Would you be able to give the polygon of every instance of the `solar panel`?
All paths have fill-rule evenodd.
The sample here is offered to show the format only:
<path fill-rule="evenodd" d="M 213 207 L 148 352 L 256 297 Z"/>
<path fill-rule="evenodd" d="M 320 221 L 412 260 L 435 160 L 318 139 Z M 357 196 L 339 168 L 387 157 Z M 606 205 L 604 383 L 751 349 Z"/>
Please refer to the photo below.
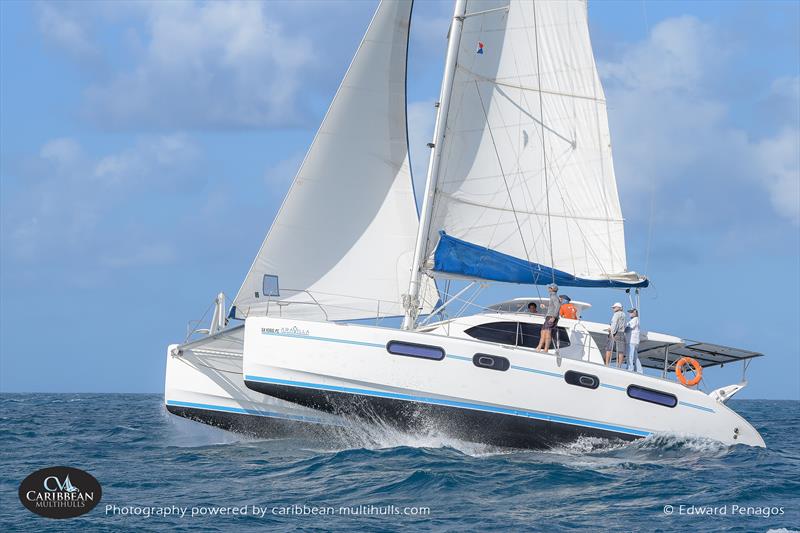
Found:
<path fill-rule="evenodd" d="M 668 348 L 667 362 L 670 371 L 681 357 L 690 357 L 697 360 L 703 368 L 733 363 L 765 355 L 757 352 L 710 343 L 687 340 L 682 344 L 651 344 L 639 352 L 639 357 L 643 366 L 656 369 L 663 370 L 664 366 L 664 349 Z"/>

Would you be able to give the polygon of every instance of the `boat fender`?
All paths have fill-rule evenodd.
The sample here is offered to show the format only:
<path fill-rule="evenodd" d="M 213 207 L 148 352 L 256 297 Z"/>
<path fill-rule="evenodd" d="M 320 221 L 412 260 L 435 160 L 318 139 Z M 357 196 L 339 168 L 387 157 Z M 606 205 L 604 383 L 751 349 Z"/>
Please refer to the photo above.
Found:
<path fill-rule="evenodd" d="M 690 387 L 697 385 L 702 380 L 702 367 L 697 360 L 689 357 L 682 357 L 676 364 L 676 375 L 679 382 L 685 386 Z M 687 379 L 684 375 L 684 369 L 685 365 L 689 365 L 694 369 L 695 375 L 691 380 Z"/>

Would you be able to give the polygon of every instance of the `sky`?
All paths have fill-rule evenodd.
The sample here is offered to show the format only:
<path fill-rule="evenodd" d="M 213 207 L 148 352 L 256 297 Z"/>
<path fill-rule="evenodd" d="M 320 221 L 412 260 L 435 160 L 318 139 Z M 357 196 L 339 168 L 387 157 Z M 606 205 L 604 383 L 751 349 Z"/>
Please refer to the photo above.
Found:
<path fill-rule="evenodd" d="M 220 290 L 234 296 L 283 198 L 374 11 L 376 1 L 255 2 L 5 2 L 0 7 L 0 392 L 162 392 L 166 345 L 183 340 L 189 320 L 199 319 Z M 743 398 L 800 399 L 800 3 L 772 1 L 698 2 L 597 0 L 589 4 L 591 37 L 608 102 L 615 167 L 626 224 L 628 265 L 653 280 L 641 301 L 643 328 L 766 353 L 752 364 Z M 422 187 L 443 64 L 451 2 L 417 1 L 413 11 L 408 76 L 408 112 L 411 158 L 418 192 Z M 624 295 L 612 290 L 570 290 L 570 297 L 594 304 L 584 318 L 606 322 L 610 304 Z M 535 287 L 496 286 L 482 293 L 481 303 L 537 294 Z M 705 379 L 712 388 L 739 381 L 741 368 L 709 369 Z"/>

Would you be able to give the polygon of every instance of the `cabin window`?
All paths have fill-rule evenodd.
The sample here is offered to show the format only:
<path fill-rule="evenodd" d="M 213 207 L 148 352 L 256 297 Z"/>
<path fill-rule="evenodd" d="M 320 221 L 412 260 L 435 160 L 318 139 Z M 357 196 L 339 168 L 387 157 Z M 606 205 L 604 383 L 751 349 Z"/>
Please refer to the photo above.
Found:
<path fill-rule="evenodd" d="M 388 352 L 392 354 L 434 360 L 442 360 L 445 356 L 445 351 L 440 347 L 392 340 L 386 346 Z"/>
<path fill-rule="evenodd" d="M 474 326 L 464 331 L 470 336 L 479 340 L 496 343 L 514 346 L 517 344 L 518 328 L 519 323 L 515 322 L 495 322 Z"/>
<path fill-rule="evenodd" d="M 520 340 L 519 345 L 532 348 L 536 348 L 539 342 L 542 324 L 523 323 L 520 323 Z M 558 347 L 562 348 L 570 345 L 569 332 L 563 327 L 557 327 L 557 337 Z"/>
<path fill-rule="evenodd" d="M 505 371 L 510 368 L 510 363 L 508 359 L 498 356 L 478 353 L 474 355 L 473 360 L 474 365 L 483 368 Z"/>
<path fill-rule="evenodd" d="M 565 381 L 569 384 L 592 389 L 598 388 L 599 384 L 599 379 L 593 375 L 570 370 L 565 373 Z"/>
<path fill-rule="evenodd" d="M 268 275 L 264 274 L 262 284 L 262 296 L 272 297 L 270 296 L 278 297 L 280 296 L 279 291 L 279 280 L 278 276 L 274 275 Z M 258 294 L 255 295 L 258 297 Z"/>
<path fill-rule="evenodd" d="M 677 398 L 675 395 L 635 385 L 630 385 L 627 389 L 627 393 L 629 397 L 640 400 L 665 406 L 670 407 L 675 407 L 677 404 Z"/>

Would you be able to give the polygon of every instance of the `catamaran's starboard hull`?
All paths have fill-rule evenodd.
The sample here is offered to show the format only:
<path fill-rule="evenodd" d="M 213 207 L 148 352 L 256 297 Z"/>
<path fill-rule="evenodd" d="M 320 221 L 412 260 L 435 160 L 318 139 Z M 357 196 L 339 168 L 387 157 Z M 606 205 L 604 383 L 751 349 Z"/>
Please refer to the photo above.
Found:
<path fill-rule="evenodd" d="M 550 448 L 562 443 L 574 441 L 581 437 L 595 437 L 630 441 L 642 437 L 613 431 L 562 424 L 557 422 L 456 407 L 342 392 L 327 391 L 252 381 L 247 381 L 247 387 L 273 397 L 331 413 L 346 413 L 363 418 L 368 422 L 378 420 L 410 432 L 434 429 L 439 432 L 458 439 L 505 447 L 524 448 Z"/>
<path fill-rule="evenodd" d="M 428 425 L 462 439 L 511 446 L 542 447 L 588 435 L 631 440 L 655 434 L 669 434 L 713 439 L 728 444 L 764 445 L 763 439 L 746 420 L 705 393 L 668 381 L 583 361 L 470 339 L 373 327 L 250 316 L 246 321 L 243 366 L 245 386 L 270 396 L 327 412 L 373 418 L 404 428 Z M 494 358 L 499 364 L 495 369 L 476 364 L 479 356 Z M 577 373 L 591 378 L 582 385 L 575 379 Z M 402 355 L 390 346 L 412 351 L 414 355 Z"/>
<path fill-rule="evenodd" d="M 336 417 L 275 398 L 256 393 L 245 386 L 242 377 L 242 359 L 243 327 L 238 327 L 184 346 L 172 345 L 168 347 L 166 359 L 165 404 L 168 411 L 174 415 L 248 435 L 270 438 L 299 437 L 315 435 L 325 428 L 341 425 L 341 421 Z"/>

